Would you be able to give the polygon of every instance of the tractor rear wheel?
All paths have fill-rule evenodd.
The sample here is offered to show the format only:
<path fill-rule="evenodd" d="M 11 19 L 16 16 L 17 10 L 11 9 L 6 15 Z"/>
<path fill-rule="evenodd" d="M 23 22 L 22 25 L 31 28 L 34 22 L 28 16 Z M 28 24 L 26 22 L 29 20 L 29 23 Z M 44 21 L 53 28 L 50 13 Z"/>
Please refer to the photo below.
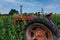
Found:
<path fill-rule="evenodd" d="M 50 29 L 46 26 L 42 20 L 43 19 L 34 19 L 30 21 L 26 24 L 28 25 L 25 25 L 24 38 L 24 40 L 54 40 L 53 35 Z M 47 23 L 47 25 L 48 25 L 48 24 Z"/>

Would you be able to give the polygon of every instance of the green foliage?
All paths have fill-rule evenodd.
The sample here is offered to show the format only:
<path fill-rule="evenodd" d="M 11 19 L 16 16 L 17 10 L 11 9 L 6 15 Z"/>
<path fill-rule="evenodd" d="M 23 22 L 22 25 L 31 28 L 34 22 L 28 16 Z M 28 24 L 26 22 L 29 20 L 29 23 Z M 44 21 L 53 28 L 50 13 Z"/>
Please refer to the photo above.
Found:
<path fill-rule="evenodd" d="M 13 20 L 13 16 L 8 16 L 4 17 L 6 16 L 1 16 L 0 19 L 0 40 L 23 40 L 23 32 L 24 24 L 23 26 L 19 25 L 14 25 Z M 59 29 L 60 29 L 60 16 L 57 16 L 57 19 L 56 16 L 52 16 L 52 18 L 55 22 L 55 24 L 56 22 Z M 27 22 L 23 21 L 25 25 L 25 23 Z"/>
<path fill-rule="evenodd" d="M 17 25 L 19 26 L 14 25 L 13 22 L 13 16 L 9 16 L 5 17 L 0 17 L 0 40 L 22 40 L 23 39 L 22 34 L 23 30 L 22 30 L 21 26 Z"/>
<path fill-rule="evenodd" d="M 53 15 L 52 18 L 60 30 L 60 16 L 56 15 Z"/>

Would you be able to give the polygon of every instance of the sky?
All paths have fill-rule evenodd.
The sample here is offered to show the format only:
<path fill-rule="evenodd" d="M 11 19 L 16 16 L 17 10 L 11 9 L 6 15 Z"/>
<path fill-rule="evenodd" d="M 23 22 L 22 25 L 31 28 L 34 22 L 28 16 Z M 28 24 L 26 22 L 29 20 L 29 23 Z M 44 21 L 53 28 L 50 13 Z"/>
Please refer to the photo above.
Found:
<path fill-rule="evenodd" d="M 4 14 L 8 14 L 11 9 L 15 9 L 19 11 L 20 10 L 20 6 L 22 3 L 23 7 L 23 12 L 36 12 L 41 11 L 41 8 L 43 8 L 45 13 L 50 13 L 51 12 L 56 13 L 60 13 L 60 0 L 0 0 L 0 13 Z"/>

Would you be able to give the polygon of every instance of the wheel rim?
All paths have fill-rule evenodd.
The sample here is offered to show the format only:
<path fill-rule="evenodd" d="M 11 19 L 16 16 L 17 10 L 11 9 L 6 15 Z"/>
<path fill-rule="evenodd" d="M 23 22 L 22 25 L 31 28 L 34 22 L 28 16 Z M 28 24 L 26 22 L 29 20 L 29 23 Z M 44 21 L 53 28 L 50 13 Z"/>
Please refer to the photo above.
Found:
<path fill-rule="evenodd" d="M 27 30 L 26 33 L 26 37 L 27 39 L 25 40 L 53 40 L 52 34 L 50 30 L 45 26 L 43 24 L 37 23 L 33 23 L 35 24 L 30 25 Z"/>

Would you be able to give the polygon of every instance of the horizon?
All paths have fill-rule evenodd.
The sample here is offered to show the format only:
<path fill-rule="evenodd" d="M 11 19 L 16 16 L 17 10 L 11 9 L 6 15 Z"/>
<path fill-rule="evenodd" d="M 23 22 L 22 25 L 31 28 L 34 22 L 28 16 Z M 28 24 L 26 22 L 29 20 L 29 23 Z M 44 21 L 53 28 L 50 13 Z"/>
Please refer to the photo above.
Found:
<path fill-rule="evenodd" d="M 8 14 L 11 9 L 15 9 L 19 11 L 20 11 L 20 5 L 23 5 L 23 12 L 29 12 L 27 13 L 32 12 L 40 12 L 42 7 L 44 9 L 44 13 L 50 13 L 51 12 L 56 13 L 60 13 L 60 0 L 0 0 L 0 13 L 4 14 Z"/>

